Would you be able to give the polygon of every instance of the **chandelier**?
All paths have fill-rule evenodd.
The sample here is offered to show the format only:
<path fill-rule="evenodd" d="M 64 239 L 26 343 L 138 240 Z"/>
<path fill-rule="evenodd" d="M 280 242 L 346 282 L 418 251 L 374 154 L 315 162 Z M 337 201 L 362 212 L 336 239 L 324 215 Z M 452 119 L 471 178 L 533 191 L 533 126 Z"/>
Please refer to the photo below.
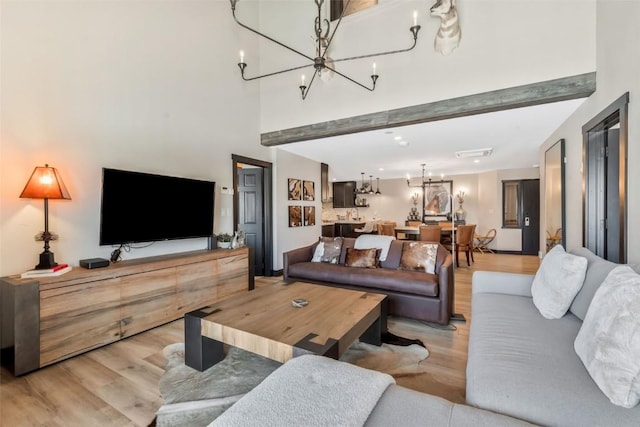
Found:
<path fill-rule="evenodd" d="M 314 30 L 317 44 L 314 58 L 254 29 L 239 21 L 236 15 L 236 5 L 239 0 L 230 0 L 232 13 L 235 20 L 240 26 L 272 42 L 305 58 L 311 63 L 251 77 L 244 76 L 247 64 L 244 60 L 244 54 L 241 50 L 239 66 L 243 80 L 249 81 L 280 74 L 313 66 L 315 70 L 307 86 L 305 76 L 301 77 L 300 91 L 304 101 L 316 77 L 323 73 L 334 73 L 367 90 L 374 91 L 378 77 L 375 63 L 373 64 L 371 77 L 372 85 L 368 86 L 336 70 L 334 63 L 339 62 L 405 52 L 412 50 L 417 44 L 418 33 L 421 27 L 417 23 L 417 11 L 413 15 L 413 24 L 410 28 L 413 38 L 413 44 L 408 48 L 336 59 L 330 58 L 327 52 L 332 43 L 334 36 L 351 1 L 347 1 L 334 28 L 331 33 L 330 21 L 322 17 L 322 6 L 325 0 L 314 0 L 317 7 L 317 15 L 315 19 Z"/>
<path fill-rule="evenodd" d="M 422 163 L 424 164 L 421 164 L 422 168 L 422 179 L 419 185 L 411 185 L 411 180 L 409 174 L 407 174 L 407 184 L 409 188 L 416 187 L 414 188 L 420 187 L 422 188 L 431 186 L 432 180 L 431 173 L 429 173 L 428 180 L 425 180 L 425 170 L 426 164 Z M 440 182 L 441 184 L 444 180 L 444 174 L 440 174 Z"/>

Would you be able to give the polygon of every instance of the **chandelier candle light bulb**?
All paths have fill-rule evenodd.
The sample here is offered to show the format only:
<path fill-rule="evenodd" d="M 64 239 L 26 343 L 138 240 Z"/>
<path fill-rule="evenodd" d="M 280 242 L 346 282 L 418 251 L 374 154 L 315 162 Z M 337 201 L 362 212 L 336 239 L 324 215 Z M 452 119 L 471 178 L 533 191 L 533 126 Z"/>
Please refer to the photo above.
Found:
<path fill-rule="evenodd" d="M 413 12 L 413 25 L 414 27 L 417 26 L 417 21 L 418 13 L 415 9 Z"/>
<path fill-rule="evenodd" d="M 239 53 L 240 57 L 240 63 L 244 63 L 244 52 L 242 49 Z"/>

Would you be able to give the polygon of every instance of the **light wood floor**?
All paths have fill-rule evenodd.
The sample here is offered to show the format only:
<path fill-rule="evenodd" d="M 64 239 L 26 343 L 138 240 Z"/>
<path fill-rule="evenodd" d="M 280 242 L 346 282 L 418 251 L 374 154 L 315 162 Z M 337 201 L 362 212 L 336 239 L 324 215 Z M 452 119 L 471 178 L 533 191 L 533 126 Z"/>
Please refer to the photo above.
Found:
<path fill-rule="evenodd" d="M 166 345 L 183 341 L 183 321 L 179 320 L 20 377 L 14 377 L 3 368 L 0 372 L 0 426 L 146 426 L 153 420 L 156 411 L 162 402 L 158 386 L 164 364 L 162 350 Z M 530 256 L 475 254 L 476 262 L 469 268 L 463 260 L 462 266 L 456 269 L 456 288 L 455 311 L 466 316 L 467 322 L 452 322 L 456 330 L 437 329 L 418 321 L 389 318 L 390 331 L 402 336 L 421 339 L 431 352 L 426 364 L 426 373 L 418 378 L 423 388 L 429 392 L 457 402 L 464 402 L 466 357 L 470 316 L 471 277 L 474 270 L 483 270 L 534 273 L 539 266 L 539 258 Z M 257 286 L 267 286 L 280 278 L 257 278 Z M 399 378 L 397 383 L 411 387 L 416 378 Z"/>

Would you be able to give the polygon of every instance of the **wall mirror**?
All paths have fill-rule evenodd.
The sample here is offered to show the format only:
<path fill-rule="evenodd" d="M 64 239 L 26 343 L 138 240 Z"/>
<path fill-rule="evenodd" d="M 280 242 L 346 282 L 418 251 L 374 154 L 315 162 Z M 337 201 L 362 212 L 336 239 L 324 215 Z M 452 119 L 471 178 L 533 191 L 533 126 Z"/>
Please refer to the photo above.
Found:
<path fill-rule="evenodd" d="M 545 152 L 545 208 L 546 238 L 546 248 L 547 252 L 554 246 L 558 244 L 563 245 L 566 249 L 565 210 L 565 143 L 564 139 L 560 139 Z"/>

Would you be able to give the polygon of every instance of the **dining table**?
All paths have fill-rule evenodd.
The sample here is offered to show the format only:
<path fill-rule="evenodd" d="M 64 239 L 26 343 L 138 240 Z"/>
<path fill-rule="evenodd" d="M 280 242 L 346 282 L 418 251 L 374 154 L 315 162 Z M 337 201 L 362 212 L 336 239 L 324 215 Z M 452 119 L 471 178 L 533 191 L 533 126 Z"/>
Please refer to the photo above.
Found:
<path fill-rule="evenodd" d="M 405 236 L 411 236 L 411 239 L 417 240 L 420 233 L 420 229 L 419 226 L 395 226 L 395 235 L 398 240 L 399 233 Z M 445 226 L 441 226 L 441 233 L 447 235 L 451 234 L 452 230 L 457 232 L 457 227 Z"/>

